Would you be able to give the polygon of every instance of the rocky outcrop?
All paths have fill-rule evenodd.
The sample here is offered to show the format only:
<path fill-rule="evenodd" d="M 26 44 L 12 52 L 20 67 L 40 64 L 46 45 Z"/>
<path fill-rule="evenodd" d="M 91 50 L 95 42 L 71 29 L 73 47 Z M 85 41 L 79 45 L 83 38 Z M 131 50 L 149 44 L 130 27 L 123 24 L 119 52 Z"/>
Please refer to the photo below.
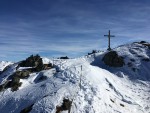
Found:
<path fill-rule="evenodd" d="M 68 110 L 68 113 L 70 113 L 72 103 L 73 102 L 68 99 L 65 99 L 65 97 L 61 106 L 56 106 L 56 113 L 62 113 L 60 112 Z"/>
<path fill-rule="evenodd" d="M 29 113 L 31 111 L 34 104 L 31 104 L 31 105 L 27 107 L 20 111 L 20 113 Z"/>
<path fill-rule="evenodd" d="M 97 50 L 92 50 L 92 52 L 90 53 L 87 54 L 89 55 L 93 55 L 91 54 L 97 53 Z"/>
<path fill-rule="evenodd" d="M 32 54 L 31 56 L 26 59 L 27 60 L 22 61 L 19 65 L 21 67 L 34 67 L 38 66 L 39 63 L 43 64 L 42 59 L 39 55 L 33 56 Z"/>
<path fill-rule="evenodd" d="M 29 77 L 29 75 L 31 72 L 27 70 L 22 70 L 24 71 L 17 71 L 11 76 L 16 77 L 22 79 Z"/>
<path fill-rule="evenodd" d="M 10 76 L 8 78 L 6 82 L 0 85 L 0 92 L 5 90 L 6 89 L 11 88 L 11 91 L 17 91 L 21 85 L 22 83 L 21 84 L 20 79 L 25 79 L 29 77 L 31 73 L 35 72 L 39 72 L 43 70 L 50 69 L 54 66 L 51 64 L 43 64 L 42 58 L 38 55 L 34 56 L 32 55 L 25 60 L 20 62 L 16 68 L 16 72 L 15 72 Z M 20 70 L 17 69 L 20 67 L 30 67 L 32 68 L 27 68 Z M 3 71 L 5 71 L 9 69 L 10 67 L 11 66 L 7 66 Z M 46 77 L 41 77 L 40 80 L 42 80 L 46 79 Z M 1 73 L 3 73 L 2 71 Z"/>
<path fill-rule="evenodd" d="M 43 64 L 42 58 L 38 55 L 34 56 L 32 55 L 25 60 L 20 62 L 20 63 L 17 68 L 18 69 L 20 67 L 33 67 L 29 69 L 28 70 L 28 71 L 33 72 L 38 72 L 43 70 L 52 68 L 52 64 Z"/>
<path fill-rule="evenodd" d="M 149 43 L 145 41 L 142 41 L 138 43 L 143 45 L 144 45 L 144 46 L 149 48 L 150 50 L 150 43 Z"/>
<path fill-rule="evenodd" d="M 107 53 L 106 53 L 103 58 L 102 60 L 103 60 L 105 64 L 111 67 L 123 67 L 124 63 L 125 65 L 123 58 L 124 57 L 119 56 L 116 51 L 111 51 Z"/>
<path fill-rule="evenodd" d="M 11 91 L 17 91 L 19 87 L 20 87 L 22 83 L 21 84 L 20 79 L 23 79 L 29 77 L 29 74 L 32 72 L 25 70 L 21 71 L 17 71 L 11 75 L 8 79 L 4 84 L 0 85 L 0 91 L 2 91 L 6 89 L 11 88 Z"/>
<path fill-rule="evenodd" d="M 138 42 L 141 44 L 147 43 L 149 42 L 143 41 Z"/>
<path fill-rule="evenodd" d="M 63 57 L 58 58 L 60 59 L 69 59 L 69 57 L 67 56 Z"/>
<path fill-rule="evenodd" d="M 12 80 L 9 80 L 4 83 L 5 84 L 0 85 L 0 92 L 5 90 L 6 89 L 11 88 L 11 91 L 17 91 L 19 87 L 20 87 L 22 83 L 20 82 L 20 78 L 16 77 L 13 77 Z"/>

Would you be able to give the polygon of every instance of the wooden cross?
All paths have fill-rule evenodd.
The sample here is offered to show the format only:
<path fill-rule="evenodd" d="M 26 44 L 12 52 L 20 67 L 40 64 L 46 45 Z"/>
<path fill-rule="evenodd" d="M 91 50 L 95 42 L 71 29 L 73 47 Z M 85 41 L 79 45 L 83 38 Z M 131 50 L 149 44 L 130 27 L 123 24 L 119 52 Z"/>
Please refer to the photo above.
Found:
<path fill-rule="evenodd" d="M 110 35 L 110 31 L 109 29 L 108 35 L 103 35 L 108 37 L 108 49 L 106 49 L 110 51 L 111 50 L 110 45 L 110 37 L 116 37 L 114 35 Z"/>

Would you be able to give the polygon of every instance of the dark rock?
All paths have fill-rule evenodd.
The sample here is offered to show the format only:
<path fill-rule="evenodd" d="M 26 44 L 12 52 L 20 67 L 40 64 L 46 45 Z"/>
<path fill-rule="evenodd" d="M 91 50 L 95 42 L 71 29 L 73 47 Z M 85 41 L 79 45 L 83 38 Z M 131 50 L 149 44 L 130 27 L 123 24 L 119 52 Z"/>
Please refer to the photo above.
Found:
<path fill-rule="evenodd" d="M 0 92 L 4 90 L 4 89 L 3 85 L 0 85 Z"/>
<path fill-rule="evenodd" d="M 33 104 L 29 106 L 20 111 L 20 113 L 29 113 L 31 111 L 34 104 Z"/>
<path fill-rule="evenodd" d="M 89 55 L 91 55 L 98 52 L 96 50 L 92 50 L 92 52 L 90 53 L 87 54 Z"/>
<path fill-rule="evenodd" d="M 31 56 L 26 59 L 27 60 L 22 61 L 19 65 L 21 67 L 36 67 L 37 66 L 40 59 L 40 56 L 38 55 L 35 56 L 31 55 Z"/>
<path fill-rule="evenodd" d="M 111 102 L 115 103 L 114 100 L 110 99 L 111 101 Z"/>
<path fill-rule="evenodd" d="M 118 56 L 118 55 L 116 51 L 111 51 L 106 54 L 104 56 L 102 60 L 103 60 L 105 64 L 111 67 L 123 67 L 124 63 L 125 65 L 123 58 L 124 57 Z"/>
<path fill-rule="evenodd" d="M 130 59 L 130 61 L 135 62 L 135 59 Z"/>
<path fill-rule="evenodd" d="M 11 88 L 11 81 L 6 81 L 4 84 L 0 85 L 0 92 L 3 91 L 8 88 Z"/>
<path fill-rule="evenodd" d="M 127 66 L 128 64 L 128 67 L 132 67 L 133 66 L 132 62 L 128 62 Z"/>
<path fill-rule="evenodd" d="M 29 75 L 31 72 L 27 70 L 23 70 L 21 71 L 17 71 L 12 75 L 10 76 L 12 77 L 16 77 L 22 79 L 29 77 Z"/>
<path fill-rule="evenodd" d="M 42 59 L 41 57 L 38 61 L 37 63 L 36 61 L 36 71 L 38 72 L 42 70 L 44 70 L 44 65 L 42 61 Z"/>
<path fill-rule="evenodd" d="M 144 61 L 149 62 L 150 60 L 149 58 L 145 58 L 141 60 Z"/>
<path fill-rule="evenodd" d="M 20 82 L 20 78 L 16 77 L 13 77 L 12 81 L 11 82 L 11 91 L 17 91 L 19 87 L 20 87 L 22 83 Z"/>
<path fill-rule="evenodd" d="M 34 56 L 32 55 L 25 60 L 21 62 L 20 63 L 17 67 L 17 69 L 20 67 L 33 67 L 29 69 L 25 69 L 31 72 L 37 72 L 41 71 L 45 69 L 49 69 L 52 68 L 52 64 L 46 64 L 48 65 L 43 64 L 42 58 L 38 55 Z M 65 58 L 64 56 L 64 59 L 68 59 L 67 55 Z"/>
<path fill-rule="evenodd" d="M 36 72 L 36 68 L 27 68 L 29 69 L 25 69 L 25 71 L 29 71 L 31 73 Z"/>
<path fill-rule="evenodd" d="M 140 55 L 139 55 L 136 57 L 144 57 Z"/>
<path fill-rule="evenodd" d="M 125 107 L 125 105 L 120 103 L 120 106 Z"/>
<path fill-rule="evenodd" d="M 44 64 L 44 70 L 51 69 L 53 66 L 51 63 L 49 64 Z"/>
<path fill-rule="evenodd" d="M 140 44 L 147 43 L 146 41 L 141 41 Z"/>
<path fill-rule="evenodd" d="M 6 81 L 4 85 L 4 87 L 5 89 L 10 88 L 11 88 L 11 85 L 12 81 Z"/>
<path fill-rule="evenodd" d="M 139 69 L 133 67 L 132 70 L 135 72 L 139 70 Z"/>
<path fill-rule="evenodd" d="M 60 113 L 62 111 L 68 110 L 68 113 L 70 113 L 72 103 L 73 102 L 68 99 L 64 99 L 62 105 L 61 106 L 57 106 L 56 109 L 56 113 Z"/>
<path fill-rule="evenodd" d="M 63 101 L 63 105 L 62 106 L 63 110 L 69 110 L 71 106 L 72 101 L 71 101 L 68 99 L 64 99 Z"/>
<path fill-rule="evenodd" d="M 60 57 L 60 59 L 69 59 L 69 57 L 67 56 L 63 57 Z"/>
<path fill-rule="evenodd" d="M 144 46 L 149 48 L 150 50 L 150 44 L 148 43 L 144 43 L 141 45 L 145 45 Z"/>
<path fill-rule="evenodd" d="M 39 77 L 37 81 L 42 81 L 47 79 L 47 76 L 45 76 L 41 75 L 43 76 Z"/>
<path fill-rule="evenodd" d="M 23 66 L 27 67 L 25 66 L 29 67 L 34 66 L 31 68 L 25 69 L 21 71 L 17 71 L 10 76 L 9 76 L 7 80 L 9 80 L 4 83 L 5 84 L 0 85 L 0 91 L 2 91 L 6 89 L 11 88 L 12 91 L 17 91 L 19 87 L 20 87 L 22 83 L 21 84 L 20 79 L 24 79 L 29 77 L 29 75 L 33 72 L 38 72 L 44 69 L 48 69 L 52 68 L 52 64 L 43 64 L 42 57 L 41 59 L 38 55 L 34 56 L 33 55 L 31 56 L 24 61 L 22 61 L 16 68 L 18 69 L 20 66 L 25 67 Z M 46 76 L 42 76 L 42 77 L 38 79 L 43 80 L 47 79 L 47 77 Z M 9 66 L 5 68 L 6 70 L 10 67 Z"/>
<path fill-rule="evenodd" d="M 6 81 L 4 84 L 0 85 L 0 92 L 5 90 L 6 89 L 11 88 L 11 91 L 17 91 L 19 87 L 20 87 L 22 83 L 20 82 L 20 78 L 16 77 L 13 77 L 12 80 Z"/>

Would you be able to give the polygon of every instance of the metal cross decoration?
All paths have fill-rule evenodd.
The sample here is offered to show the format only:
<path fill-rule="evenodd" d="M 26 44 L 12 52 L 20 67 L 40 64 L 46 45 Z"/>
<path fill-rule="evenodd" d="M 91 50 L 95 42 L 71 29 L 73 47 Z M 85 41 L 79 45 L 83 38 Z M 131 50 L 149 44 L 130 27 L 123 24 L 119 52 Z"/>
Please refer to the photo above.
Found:
<path fill-rule="evenodd" d="M 103 35 L 108 37 L 108 49 L 106 49 L 110 51 L 111 50 L 110 45 L 110 37 L 116 37 L 114 35 L 110 35 L 110 31 L 109 29 L 108 35 Z"/>

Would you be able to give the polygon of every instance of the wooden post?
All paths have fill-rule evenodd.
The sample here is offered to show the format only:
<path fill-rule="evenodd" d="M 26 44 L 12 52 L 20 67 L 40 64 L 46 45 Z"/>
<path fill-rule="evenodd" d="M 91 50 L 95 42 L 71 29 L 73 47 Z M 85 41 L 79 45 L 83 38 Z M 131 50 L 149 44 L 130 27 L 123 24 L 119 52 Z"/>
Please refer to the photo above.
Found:
<path fill-rule="evenodd" d="M 52 66 L 54 67 L 54 58 L 53 56 Z"/>
<path fill-rule="evenodd" d="M 82 71 L 82 64 L 81 66 L 81 70 L 80 81 L 80 91 L 81 89 L 81 83 Z"/>

